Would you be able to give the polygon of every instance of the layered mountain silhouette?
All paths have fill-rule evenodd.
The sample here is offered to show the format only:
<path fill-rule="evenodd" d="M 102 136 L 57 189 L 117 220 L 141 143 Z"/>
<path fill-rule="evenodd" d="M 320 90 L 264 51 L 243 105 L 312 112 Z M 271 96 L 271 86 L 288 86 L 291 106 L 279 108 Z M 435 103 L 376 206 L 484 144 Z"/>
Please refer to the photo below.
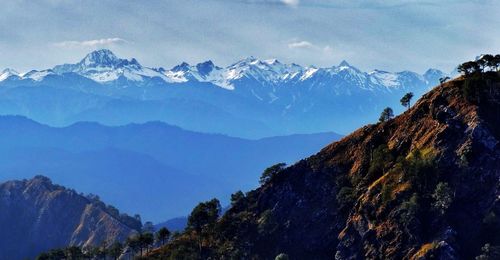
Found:
<path fill-rule="evenodd" d="M 346 62 L 329 68 L 304 67 L 296 64 L 285 64 L 275 60 L 262 60 L 252 57 L 244 59 L 224 68 L 220 67 L 209 61 L 193 65 L 183 63 L 169 70 L 162 68 L 149 68 L 142 65 L 135 59 L 121 59 L 109 50 L 98 50 L 89 54 L 78 63 L 59 65 L 50 69 L 20 74 L 8 68 L 0 74 L 0 113 L 4 115 L 22 115 L 43 123 L 55 126 L 64 126 L 80 121 L 94 121 L 109 125 L 119 125 L 159 120 L 194 131 L 229 134 L 233 136 L 255 138 L 289 134 L 334 131 L 346 134 L 361 125 L 376 119 L 380 110 L 389 105 L 400 111 L 399 99 L 404 93 L 412 91 L 417 97 L 429 90 L 445 74 L 432 68 L 421 75 L 408 71 L 394 73 L 378 70 L 363 72 Z"/>
<path fill-rule="evenodd" d="M 84 196 L 74 191 L 52 183 L 46 176 L 37 176 L 29 180 L 0 182 L 0 259 L 5 260 L 33 258 L 43 251 L 55 248 L 64 247 L 71 245 L 84 247 L 93 246 L 99 246 L 106 242 L 109 244 L 115 241 L 124 241 L 128 236 L 138 232 L 142 225 L 140 220 L 122 214 L 113 207 L 106 205 L 95 197 Z"/>
<path fill-rule="evenodd" d="M 315 155 L 286 168 L 272 167 L 262 186 L 246 194 L 241 193 L 233 195 L 232 206 L 219 220 L 203 219 L 203 212 L 217 212 L 217 206 L 213 201 L 202 204 L 194 210 L 189 219 L 187 231 L 165 247 L 154 252 L 151 256 L 164 258 L 184 256 L 188 258 L 295 259 L 471 259 L 495 259 L 500 251 L 500 192 L 500 77 L 495 71 L 460 78 L 442 85 L 425 94 L 413 107 L 396 118 L 363 127 L 337 142 L 328 145 Z"/>
<path fill-rule="evenodd" d="M 112 127 L 105 126 L 95 123 L 79 123 L 63 128 L 59 128 L 43 125 L 23 117 L 5 116 L 0 118 L 0 181 L 23 178 L 30 178 L 36 174 L 44 174 L 60 184 L 88 193 L 98 194 L 107 201 L 127 212 L 140 213 L 145 220 L 160 221 L 188 214 L 190 209 L 199 201 L 216 196 L 226 202 L 231 192 L 238 189 L 247 190 L 255 187 L 260 173 L 270 164 L 281 162 L 292 163 L 303 157 L 308 156 L 321 147 L 341 137 L 333 133 L 297 135 L 250 140 L 219 135 L 198 133 L 185 130 L 159 122 Z"/>

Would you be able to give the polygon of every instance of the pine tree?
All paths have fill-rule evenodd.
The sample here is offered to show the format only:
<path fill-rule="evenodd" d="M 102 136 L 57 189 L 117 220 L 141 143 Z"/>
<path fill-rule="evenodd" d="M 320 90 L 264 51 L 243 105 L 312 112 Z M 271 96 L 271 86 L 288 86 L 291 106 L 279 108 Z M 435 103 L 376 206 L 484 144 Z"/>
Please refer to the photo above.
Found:
<path fill-rule="evenodd" d="M 402 106 L 403 106 L 409 109 L 411 105 L 411 99 L 412 99 L 414 95 L 412 92 L 408 92 L 410 93 L 407 93 L 402 97 L 400 101 Z"/>
<path fill-rule="evenodd" d="M 386 107 L 382 112 L 379 119 L 379 122 L 385 122 L 389 120 L 394 116 L 392 108 L 388 107 Z"/>

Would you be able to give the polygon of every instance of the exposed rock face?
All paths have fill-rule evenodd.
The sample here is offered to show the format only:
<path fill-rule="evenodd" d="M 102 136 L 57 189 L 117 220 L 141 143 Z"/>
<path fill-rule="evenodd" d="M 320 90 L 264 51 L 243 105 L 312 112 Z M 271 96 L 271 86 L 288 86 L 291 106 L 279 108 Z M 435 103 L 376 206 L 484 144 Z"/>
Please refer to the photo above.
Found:
<path fill-rule="evenodd" d="M 73 191 L 54 184 L 47 178 L 42 176 L 37 176 L 30 180 L 12 181 L 0 183 L 0 259 L 22 259 L 35 256 L 42 251 L 73 245 L 84 246 L 99 245 L 104 241 L 108 242 L 126 239 L 137 228 L 124 224 L 124 219 L 113 216 L 102 202 L 95 200 L 91 200 Z"/>
<path fill-rule="evenodd" d="M 205 254 L 270 259 L 283 252 L 293 259 L 469 259 L 481 254 L 481 247 L 487 243 L 500 245 L 500 143 L 500 81 L 497 74 L 490 73 L 481 88 L 473 88 L 476 94 L 470 94 L 470 83 L 461 78 L 436 88 L 424 96 L 407 112 L 387 122 L 363 127 L 345 138 L 326 147 L 321 152 L 278 173 L 266 184 L 235 203 L 217 224 L 215 246 L 208 248 Z M 175 250 L 175 240 L 173 246 L 165 248 L 164 254 L 171 255 Z"/>

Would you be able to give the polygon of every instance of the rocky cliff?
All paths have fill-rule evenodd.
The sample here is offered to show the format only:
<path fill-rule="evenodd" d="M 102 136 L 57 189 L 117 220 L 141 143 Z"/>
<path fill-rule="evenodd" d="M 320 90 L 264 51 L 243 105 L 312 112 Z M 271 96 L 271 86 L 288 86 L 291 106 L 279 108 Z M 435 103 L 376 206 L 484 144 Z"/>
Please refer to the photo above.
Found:
<path fill-rule="evenodd" d="M 425 95 L 410 109 L 401 115 L 386 122 L 365 126 L 339 141 L 327 146 L 317 154 L 294 165 L 276 172 L 259 188 L 244 195 L 233 197 L 232 207 L 214 224 L 207 224 L 201 229 L 191 228 L 153 256 L 174 257 L 181 255 L 222 258 L 273 259 L 281 253 L 294 259 L 470 259 L 476 256 L 493 257 L 500 244 L 500 144 L 500 79 L 497 73 L 489 73 L 457 79 L 437 87 Z"/>
<path fill-rule="evenodd" d="M 35 256 L 42 251 L 54 248 L 76 245 L 80 246 L 101 245 L 104 241 L 109 242 L 120 240 L 124 240 L 140 226 L 140 222 L 130 217 L 120 214 L 116 209 L 105 205 L 96 198 L 81 195 L 76 192 L 54 184 L 47 177 L 37 176 L 30 180 L 12 181 L 0 183 L 0 259 L 23 259 Z"/>

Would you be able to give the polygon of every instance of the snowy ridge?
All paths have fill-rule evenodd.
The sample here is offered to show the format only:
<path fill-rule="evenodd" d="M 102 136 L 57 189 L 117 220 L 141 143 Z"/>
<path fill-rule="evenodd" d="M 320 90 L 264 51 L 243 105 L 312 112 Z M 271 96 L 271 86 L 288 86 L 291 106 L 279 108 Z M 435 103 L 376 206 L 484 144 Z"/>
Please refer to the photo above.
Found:
<path fill-rule="evenodd" d="M 428 70 L 424 75 L 406 71 L 396 73 L 377 70 L 367 73 L 360 70 L 343 60 L 339 65 L 328 68 L 317 68 L 313 66 L 305 67 L 295 64 L 284 64 L 275 59 L 261 60 L 254 57 L 245 58 L 225 68 L 217 66 L 210 60 L 193 66 L 186 63 L 180 64 L 169 70 L 144 67 L 135 59 L 121 59 L 109 50 L 104 49 L 91 52 L 76 64 L 65 64 L 56 66 L 52 69 L 38 71 L 34 70 L 27 73 L 21 74 L 9 69 L 3 71 L 0 75 L 0 82 L 13 76 L 34 81 L 41 81 L 49 75 L 61 75 L 65 73 L 75 73 L 103 84 L 114 83 L 121 79 L 133 82 L 144 82 L 153 78 L 160 79 L 166 83 L 206 82 L 225 89 L 234 90 L 243 82 L 249 82 L 253 85 L 273 88 L 306 84 L 310 87 L 319 87 L 330 86 L 339 88 L 335 92 L 345 91 L 344 87 L 368 90 L 382 89 L 390 91 L 395 88 L 404 88 L 418 84 L 429 84 L 445 74 L 440 71 L 433 69 Z"/>
<path fill-rule="evenodd" d="M 12 69 L 6 68 L 8 69 L 3 70 L 0 74 L 0 81 L 3 81 L 11 77 L 18 77 L 19 73 L 16 71 Z"/>

